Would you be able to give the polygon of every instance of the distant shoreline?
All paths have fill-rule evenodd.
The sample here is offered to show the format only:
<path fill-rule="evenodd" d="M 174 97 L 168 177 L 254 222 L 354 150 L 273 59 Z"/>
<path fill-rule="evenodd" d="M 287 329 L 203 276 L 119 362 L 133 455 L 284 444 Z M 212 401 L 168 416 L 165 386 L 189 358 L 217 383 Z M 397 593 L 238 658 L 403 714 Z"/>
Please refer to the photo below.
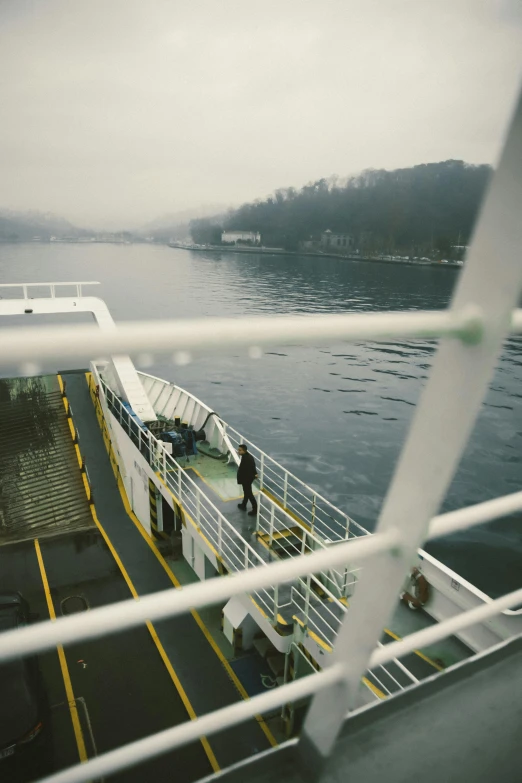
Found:
<path fill-rule="evenodd" d="M 288 251 L 280 248 L 248 247 L 220 246 L 211 245 L 211 246 L 188 245 L 173 243 L 167 243 L 171 248 L 188 250 L 196 252 L 228 252 L 252 254 L 282 255 L 303 256 L 321 258 L 334 258 L 340 260 L 358 261 L 389 264 L 460 269 L 464 266 L 455 262 L 449 261 L 445 263 L 434 261 L 425 261 L 386 259 L 355 255 L 343 255 L 331 253 L 327 253 L 300 251 Z"/>

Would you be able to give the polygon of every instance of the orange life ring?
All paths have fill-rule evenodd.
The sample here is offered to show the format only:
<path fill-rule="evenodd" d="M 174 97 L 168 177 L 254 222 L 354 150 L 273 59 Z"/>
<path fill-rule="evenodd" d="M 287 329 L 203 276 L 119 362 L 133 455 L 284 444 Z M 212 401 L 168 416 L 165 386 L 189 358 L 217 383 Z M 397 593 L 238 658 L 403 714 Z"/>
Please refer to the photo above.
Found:
<path fill-rule="evenodd" d="M 430 586 L 427 580 L 417 567 L 411 569 L 411 583 L 412 591 L 405 591 L 400 594 L 400 598 L 410 609 L 415 610 L 423 607 L 429 599 L 430 595 Z"/>

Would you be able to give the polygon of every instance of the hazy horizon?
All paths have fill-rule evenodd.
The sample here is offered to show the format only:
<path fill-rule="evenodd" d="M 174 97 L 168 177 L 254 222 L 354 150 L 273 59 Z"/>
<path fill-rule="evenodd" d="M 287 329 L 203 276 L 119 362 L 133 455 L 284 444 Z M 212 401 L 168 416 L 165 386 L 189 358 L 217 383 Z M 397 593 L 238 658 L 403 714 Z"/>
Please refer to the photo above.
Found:
<path fill-rule="evenodd" d="M 369 168 L 391 169 L 454 158 L 473 163 L 495 163 L 519 85 L 522 44 L 522 10 L 518 0 L 393 1 L 355 0 L 265 1 L 262 8 L 234 0 L 217 4 L 204 0 L 187 5 L 161 0 L 82 3 L 50 0 L 43 6 L 35 0 L 5 0 L 0 6 L 0 66 L 5 77 L 2 92 L 0 208 L 53 212 L 78 225 L 96 228 L 136 227 L 172 213 L 191 211 L 205 205 L 236 205 L 265 196 L 278 187 L 295 186 L 337 173 L 341 177 Z"/>

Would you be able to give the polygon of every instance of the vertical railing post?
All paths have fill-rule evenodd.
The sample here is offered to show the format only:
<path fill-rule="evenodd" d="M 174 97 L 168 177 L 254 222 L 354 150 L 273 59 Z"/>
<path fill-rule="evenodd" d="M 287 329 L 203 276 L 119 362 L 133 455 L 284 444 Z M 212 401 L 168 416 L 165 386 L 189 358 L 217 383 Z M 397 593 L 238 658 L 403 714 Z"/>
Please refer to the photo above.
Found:
<path fill-rule="evenodd" d="M 181 504 L 182 496 L 182 481 L 181 470 L 182 470 L 181 466 L 178 462 L 178 500 Z"/>
<path fill-rule="evenodd" d="M 201 514 L 201 492 L 198 486 L 196 489 L 196 519 L 197 527 L 200 528 Z"/>
<path fill-rule="evenodd" d="M 278 619 L 278 602 L 279 590 L 279 586 L 277 583 L 274 588 L 274 612 L 273 619 L 274 625 L 277 625 Z"/>
<path fill-rule="evenodd" d="M 162 445 L 161 449 L 162 453 L 162 472 L 163 480 L 166 484 L 167 477 L 166 456 L 166 452 L 164 447 Z"/>
<path fill-rule="evenodd" d="M 316 494 L 314 493 L 312 497 L 312 504 L 311 523 L 311 527 L 313 533 L 314 528 L 316 512 Z"/>
<path fill-rule="evenodd" d="M 356 703 L 361 678 L 368 665 L 368 659 L 397 604 L 397 594 L 405 577 L 416 561 L 418 549 L 425 540 L 431 518 L 436 515 L 452 481 L 486 395 L 519 299 L 522 282 L 522 267 L 515 251 L 522 245 L 522 97 L 520 93 L 502 154 L 485 196 L 465 265 L 458 280 L 448 313 L 450 319 L 462 323 L 457 335 L 440 338 L 427 382 L 418 401 L 410 429 L 381 509 L 375 534 L 400 531 L 401 543 L 387 555 L 369 559 L 360 573 L 356 593 L 342 621 L 330 662 L 343 666 L 345 675 L 343 682 L 324 688 L 313 697 L 300 736 L 297 756 L 315 778 L 319 778 L 348 712 Z M 490 274 L 492 252 L 495 256 L 495 275 Z"/>
<path fill-rule="evenodd" d="M 245 542 L 245 569 L 248 569 L 249 565 L 249 551 L 247 542 Z"/>
<path fill-rule="evenodd" d="M 147 436 L 148 442 L 147 446 L 148 448 L 148 453 L 147 460 L 149 464 L 153 467 L 152 446 L 152 435 L 150 431 L 148 431 Z"/>
<path fill-rule="evenodd" d="M 273 542 L 274 526 L 275 516 L 275 512 L 274 503 L 271 503 L 270 515 L 269 538 L 269 546 L 271 549 Z"/>
<path fill-rule="evenodd" d="M 217 517 L 218 531 L 218 553 L 222 556 L 222 522 L 221 514 L 218 513 Z"/>
<path fill-rule="evenodd" d="M 22 287 L 23 289 L 23 297 L 24 299 L 28 299 L 28 296 L 27 285 L 23 285 Z"/>
<path fill-rule="evenodd" d="M 289 472 L 285 471 L 284 482 L 283 502 L 283 506 L 286 510 L 287 506 L 288 483 L 288 473 Z"/>
<path fill-rule="evenodd" d="M 349 539 L 350 531 L 350 519 L 346 514 L 346 519 L 345 536 L 345 540 L 347 540 Z"/>
<path fill-rule="evenodd" d="M 304 612 L 304 620 L 305 632 L 307 632 L 308 628 L 309 613 L 310 605 L 311 579 L 311 576 L 310 574 L 307 576 L 306 583 L 305 607 Z"/>
<path fill-rule="evenodd" d="M 140 426 L 138 429 L 138 449 L 140 452 L 141 454 L 142 438 L 141 433 L 142 431 Z"/>
<path fill-rule="evenodd" d="M 347 595 L 347 584 L 348 570 L 348 566 L 345 566 L 344 572 L 343 585 L 343 590 L 342 594 L 346 599 Z"/>
<path fill-rule="evenodd" d="M 259 478 L 260 488 L 262 491 L 264 484 L 264 453 L 261 453 Z"/>

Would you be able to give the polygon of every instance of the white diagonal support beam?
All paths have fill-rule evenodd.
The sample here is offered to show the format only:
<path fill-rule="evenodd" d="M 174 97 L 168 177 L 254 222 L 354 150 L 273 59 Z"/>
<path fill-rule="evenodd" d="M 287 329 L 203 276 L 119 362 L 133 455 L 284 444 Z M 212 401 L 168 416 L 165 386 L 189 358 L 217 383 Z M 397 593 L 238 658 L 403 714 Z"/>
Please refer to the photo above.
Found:
<path fill-rule="evenodd" d="M 512 319 L 512 312 L 517 305 L 522 285 L 522 98 L 521 94 L 500 161 L 481 212 L 469 256 L 451 305 L 451 314 L 477 309 L 483 324 L 481 339 L 474 345 L 445 338 L 441 340 L 428 382 L 422 395 L 381 512 L 376 532 L 383 533 L 392 529 L 402 529 L 407 543 L 391 557 L 376 557 L 361 573 L 357 591 L 342 624 L 333 653 L 333 663 L 344 662 L 346 669 L 345 687 L 329 688 L 316 695 L 309 710 L 299 745 L 300 759 L 304 769 L 319 771 L 330 753 L 347 711 L 354 703 L 360 679 L 368 666 L 370 656 L 397 602 L 400 588 L 418 549 L 426 538 L 430 520 L 442 502 L 474 425 Z"/>

